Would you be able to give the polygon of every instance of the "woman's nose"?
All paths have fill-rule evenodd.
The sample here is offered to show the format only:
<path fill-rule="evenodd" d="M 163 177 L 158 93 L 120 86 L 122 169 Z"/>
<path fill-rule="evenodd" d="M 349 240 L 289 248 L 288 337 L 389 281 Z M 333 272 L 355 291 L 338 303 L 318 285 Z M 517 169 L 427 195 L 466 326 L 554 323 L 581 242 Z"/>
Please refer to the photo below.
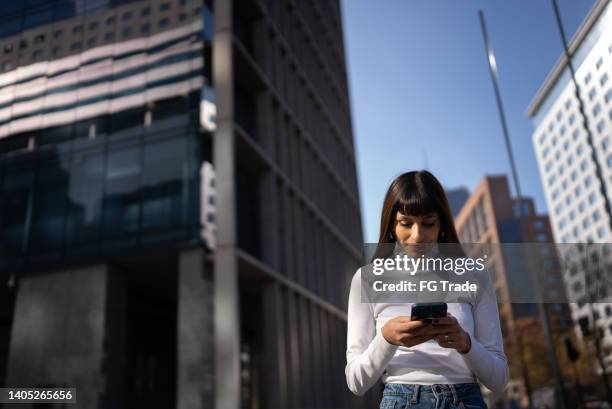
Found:
<path fill-rule="evenodd" d="M 422 230 L 418 223 L 415 223 L 412 228 L 412 231 L 411 231 L 413 238 L 416 242 L 420 242 L 420 241 L 422 238 Z"/>

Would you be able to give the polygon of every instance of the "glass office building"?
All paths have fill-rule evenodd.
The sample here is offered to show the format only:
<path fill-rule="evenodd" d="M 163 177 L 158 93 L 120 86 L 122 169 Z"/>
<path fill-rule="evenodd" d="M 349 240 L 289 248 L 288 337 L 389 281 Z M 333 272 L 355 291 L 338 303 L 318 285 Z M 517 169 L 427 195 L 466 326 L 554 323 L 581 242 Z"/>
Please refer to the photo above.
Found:
<path fill-rule="evenodd" d="M 91 408 L 330 407 L 368 407 L 379 401 L 380 388 L 355 401 L 345 384 L 346 308 L 350 281 L 361 259 L 362 234 L 339 1 L 299 2 L 276 0 L 27 0 L 0 3 L 0 384 L 5 386 L 76 387 L 79 404 Z"/>
<path fill-rule="evenodd" d="M 13 272 L 40 263 L 60 262 L 80 257 L 98 257 L 156 243 L 190 241 L 198 238 L 199 165 L 203 156 L 200 132 L 199 104 L 205 82 L 201 7 L 191 3 L 120 2 L 114 8 L 93 2 L 37 1 L 24 8 L 21 2 L 5 3 L 2 11 L 3 21 L 0 112 L 1 247 L 0 270 Z"/>
<path fill-rule="evenodd" d="M 527 114 L 532 118 L 534 129 L 532 139 L 556 243 L 606 243 L 606 246 L 593 246 L 592 260 L 600 260 L 608 276 L 612 268 L 612 256 L 608 251 L 612 236 L 609 217 L 605 205 L 606 195 L 608 201 L 612 199 L 612 152 L 610 148 L 612 140 L 612 84 L 609 79 L 612 74 L 612 6 L 608 0 L 600 0 L 595 3 L 569 44 L 577 82 L 584 106 L 582 114 L 566 57 L 562 56 L 554 66 L 529 106 Z M 576 323 L 588 318 L 601 334 L 602 344 L 612 344 L 612 288 L 604 282 L 599 293 L 589 288 L 574 268 L 564 275 L 569 298 L 578 301 L 571 304 L 573 317 Z M 608 373 L 612 367 L 612 347 L 606 345 L 603 349 Z M 592 145 L 588 140 L 584 126 L 583 113 L 587 120 L 592 140 Z M 581 270 L 587 270 L 588 262 L 584 259 Z M 588 274 L 601 274 L 591 270 Z M 598 176 L 597 167 L 600 171 L 601 182 Z"/>

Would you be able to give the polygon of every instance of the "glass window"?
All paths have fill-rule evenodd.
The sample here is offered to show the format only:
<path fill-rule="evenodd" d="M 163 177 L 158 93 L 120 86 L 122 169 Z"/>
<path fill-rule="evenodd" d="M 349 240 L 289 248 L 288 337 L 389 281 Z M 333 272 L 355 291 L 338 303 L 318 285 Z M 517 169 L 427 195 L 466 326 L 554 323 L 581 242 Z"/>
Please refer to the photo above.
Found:
<path fill-rule="evenodd" d="M 149 16 L 150 14 L 150 8 L 148 7 L 146 7 L 141 10 L 141 15 L 144 16 Z"/>
<path fill-rule="evenodd" d="M 606 127 L 606 124 L 604 120 L 600 120 L 597 125 L 597 129 L 600 134 Z"/>
<path fill-rule="evenodd" d="M 33 196 L 34 170 L 28 167 L 7 166 L 5 172 L 4 181 L 2 185 L 0 207 L 2 217 L 0 217 L 0 247 L 3 251 L 3 254 L 8 257 L 19 257 L 23 256 L 23 246 L 26 236 L 25 228 L 28 212 Z"/>
<path fill-rule="evenodd" d="M 589 101 L 592 101 L 596 95 L 596 90 L 594 87 L 589 91 L 588 95 Z"/>
<path fill-rule="evenodd" d="M 104 176 L 104 158 L 102 152 L 76 153 L 72 159 L 69 193 L 69 200 L 66 225 L 67 236 L 66 238 L 68 247 L 81 246 L 94 243 L 98 240 L 100 227 Z"/>
<path fill-rule="evenodd" d="M 544 143 L 546 139 L 547 134 L 545 133 L 544 133 L 540 135 L 539 139 L 539 143 L 540 145 L 544 144 Z"/>
<path fill-rule="evenodd" d="M 580 195 L 581 191 L 581 185 L 580 187 L 579 185 L 575 187 L 574 192 L 575 196 L 578 197 Z"/>
<path fill-rule="evenodd" d="M 49 23 L 53 20 L 53 11 L 52 7 L 45 7 L 44 9 L 36 8 L 36 11 L 26 14 L 23 24 L 22 30 L 26 30 L 35 27 L 43 25 Z"/>
<path fill-rule="evenodd" d="M 584 218 L 582 222 L 582 226 L 585 230 L 586 229 L 590 226 L 590 222 L 588 218 Z"/>
<path fill-rule="evenodd" d="M 596 63 L 596 69 L 599 70 L 603 63 L 603 58 L 601 57 L 599 57 Z"/>
<path fill-rule="evenodd" d="M 128 12 L 130 11 L 123 13 L 122 19 L 125 21 L 130 20 L 132 17 L 132 12 Z"/>
<path fill-rule="evenodd" d="M 106 192 L 104 198 L 104 229 L 105 237 L 111 237 L 137 231 L 140 208 L 140 193 L 139 189 L 140 171 L 140 150 L 137 146 L 109 152 L 107 161 L 106 182 Z"/>
<path fill-rule="evenodd" d="M 167 27 L 169 24 L 169 19 L 167 18 L 162 18 L 159 22 L 159 27 L 162 28 Z"/>
<path fill-rule="evenodd" d="M 590 82 L 592 77 L 591 73 L 587 73 L 587 74 L 584 79 L 584 82 L 586 86 L 589 82 Z"/>
<path fill-rule="evenodd" d="M 599 210 L 595 210 L 592 215 L 593 221 L 596 222 L 600 220 L 601 216 Z"/>
<path fill-rule="evenodd" d="M 608 75 L 609 74 L 605 73 L 601 76 L 600 81 L 600 85 L 603 86 L 607 83 L 608 79 Z"/>
<path fill-rule="evenodd" d="M 33 209 L 32 220 L 31 250 L 39 254 L 57 251 L 62 246 L 64 227 L 64 217 L 67 200 L 70 175 L 66 165 L 56 158 L 51 160 L 46 160 L 39 165 Z"/>
<path fill-rule="evenodd" d="M 181 224 L 182 212 L 183 169 L 186 152 L 186 138 L 179 137 L 152 143 L 147 143 L 144 148 L 144 163 L 143 186 L 144 193 L 143 212 L 143 229 L 165 227 Z M 168 166 L 160 167 L 160 162 Z"/>
<path fill-rule="evenodd" d="M 600 226 L 597 230 L 597 234 L 599 239 L 602 239 L 605 235 L 606 229 L 602 226 Z"/>
<path fill-rule="evenodd" d="M 82 32 L 83 26 L 81 25 L 77 25 L 73 27 L 72 32 L 76 34 Z"/>
<path fill-rule="evenodd" d="M 597 103 L 593 108 L 592 112 L 594 117 L 597 117 L 601 111 L 601 107 L 599 103 Z"/>

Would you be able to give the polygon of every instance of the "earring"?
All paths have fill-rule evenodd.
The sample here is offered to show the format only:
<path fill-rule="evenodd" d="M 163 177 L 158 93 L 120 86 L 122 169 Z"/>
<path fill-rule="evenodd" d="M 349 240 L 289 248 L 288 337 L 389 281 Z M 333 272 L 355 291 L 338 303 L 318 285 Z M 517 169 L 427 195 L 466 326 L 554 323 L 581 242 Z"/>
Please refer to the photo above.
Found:
<path fill-rule="evenodd" d="M 394 240 L 394 237 L 392 233 L 390 231 L 389 236 L 389 238 L 392 240 Z"/>

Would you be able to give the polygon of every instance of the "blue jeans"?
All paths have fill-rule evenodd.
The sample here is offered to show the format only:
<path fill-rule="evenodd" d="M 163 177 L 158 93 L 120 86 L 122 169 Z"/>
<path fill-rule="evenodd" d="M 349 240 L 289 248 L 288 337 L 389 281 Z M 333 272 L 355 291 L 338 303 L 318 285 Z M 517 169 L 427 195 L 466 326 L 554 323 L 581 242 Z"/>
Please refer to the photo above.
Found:
<path fill-rule="evenodd" d="M 408 384 L 389 383 L 384 386 L 383 398 L 380 405 L 380 409 L 489 409 L 482 396 L 479 385 L 475 383 L 439 384 L 428 385 Z"/>

